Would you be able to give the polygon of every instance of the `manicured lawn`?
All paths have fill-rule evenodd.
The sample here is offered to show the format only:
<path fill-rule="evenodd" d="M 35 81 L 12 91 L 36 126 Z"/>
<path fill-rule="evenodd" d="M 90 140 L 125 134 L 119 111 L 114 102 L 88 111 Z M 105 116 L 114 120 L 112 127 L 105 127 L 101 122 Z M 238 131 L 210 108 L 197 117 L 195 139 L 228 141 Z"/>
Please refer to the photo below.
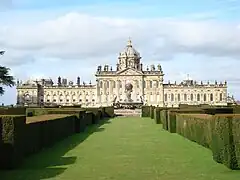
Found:
<path fill-rule="evenodd" d="M 4 171 L 0 173 L 0 180 L 16 180 L 20 179 L 25 180 L 55 179 L 68 180 L 147 180 L 240 180 L 240 171 L 231 171 L 224 166 L 213 161 L 211 151 L 191 142 L 176 134 L 171 134 L 163 130 L 161 125 L 156 125 L 153 120 L 146 118 L 127 118 L 119 117 L 110 120 L 109 122 L 100 127 L 95 127 L 89 128 L 87 133 L 74 135 L 57 144 L 53 147 L 28 158 L 21 169 L 12 171 Z"/>

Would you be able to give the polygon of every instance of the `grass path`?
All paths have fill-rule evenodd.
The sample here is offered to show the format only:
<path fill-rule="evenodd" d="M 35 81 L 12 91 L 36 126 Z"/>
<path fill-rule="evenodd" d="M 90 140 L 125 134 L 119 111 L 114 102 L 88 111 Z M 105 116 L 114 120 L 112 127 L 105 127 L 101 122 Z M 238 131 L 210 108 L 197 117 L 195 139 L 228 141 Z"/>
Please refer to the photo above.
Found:
<path fill-rule="evenodd" d="M 118 117 L 111 120 L 107 123 L 98 128 L 93 127 L 83 134 L 78 134 L 68 138 L 52 147 L 28 158 L 21 169 L 12 171 L 6 171 L 0 172 L 0 180 L 38 180 L 43 179 L 66 180 L 158 180 L 231 180 L 240 180 L 240 171 L 233 171 L 229 170 L 224 166 L 213 161 L 211 151 L 191 142 L 176 134 L 171 134 L 161 129 L 161 125 L 156 125 L 150 118 L 128 118 Z"/>

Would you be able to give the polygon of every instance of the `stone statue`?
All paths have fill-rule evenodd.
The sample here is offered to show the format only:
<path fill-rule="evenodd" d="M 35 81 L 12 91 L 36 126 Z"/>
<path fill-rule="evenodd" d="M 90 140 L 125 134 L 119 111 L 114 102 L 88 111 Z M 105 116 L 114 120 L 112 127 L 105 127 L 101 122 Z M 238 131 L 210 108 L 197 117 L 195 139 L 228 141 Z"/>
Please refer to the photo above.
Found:
<path fill-rule="evenodd" d="M 151 65 L 151 71 L 155 71 L 155 66 L 153 65 Z"/>
<path fill-rule="evenodd" d="M 127 102 L 131 102 L 132 101 L 131 96 L 131 94 L 133 86 L 131 83 L 127 83 L 125 86 L 125 91 L 127 99 L 126 98 Z"/>
<path fill-rule="evenodd" d="M 158 69 L 158 71 L 162 71 L 161 65 L 159 63 L 157 67 Z"/>

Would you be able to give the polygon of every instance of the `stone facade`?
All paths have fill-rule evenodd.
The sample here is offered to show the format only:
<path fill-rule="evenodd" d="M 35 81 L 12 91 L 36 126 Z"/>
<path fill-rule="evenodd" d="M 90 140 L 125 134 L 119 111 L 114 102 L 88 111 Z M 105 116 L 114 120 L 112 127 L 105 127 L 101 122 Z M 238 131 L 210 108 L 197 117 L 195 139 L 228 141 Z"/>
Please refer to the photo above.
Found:
<path fill-rule="evenodd" d="M 165 106 L 170 107 L 176 107 L 180 104 L 188 104 L 195 105 L 202 104 L 223 105 L 227 105 L 227 83 L 216 83 L 212 84 L 208 83 L 204 84 L 202 82 L 198 83 L 192 80 L 185 80 L 179 84 L 169 82 L 164 85 L 163 80 L 164 75 L 160 64 L 156 66 L 152 65 L 144 71 L 141 61 L 141 56 L 132 46 L 131 40 L 129 40 L 125 49 L 121 52 L 119 54 L 116 70 L 113 69 L 107 65 L 97 67 L 96 78 L 96 84 L 92 84 L 80 83 L 80 77 L 77 78 L 77 82 L 75 85 L 71 80 L 68 84 L 66 79 L 58 78 L 58 83 L 55 85 L 51 79 L 45 79 L 33 81 L 28 81 L 24 83 L 17 82 L 17 104 L 22 105 L 26 104 L 33 105 L 49 104 L 70 105 L 80 104 L 83 106 L 104 106 L 111 105 L 115 102 L 125 102 L 131 100 L 131 102 L 142 103 L 146 105 L 157 105 L 161 107 Z M 127 88 L 129 86 L 132 88 Z"/>

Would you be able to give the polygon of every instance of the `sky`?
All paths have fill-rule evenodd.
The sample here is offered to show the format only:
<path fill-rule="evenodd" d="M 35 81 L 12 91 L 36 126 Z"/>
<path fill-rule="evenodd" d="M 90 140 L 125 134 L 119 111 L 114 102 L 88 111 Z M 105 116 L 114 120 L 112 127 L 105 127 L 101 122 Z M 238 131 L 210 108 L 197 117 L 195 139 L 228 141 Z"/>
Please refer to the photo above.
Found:
<path fill-rule="evenodd" d="M 240 66 L 240 0 L 131 0 L 53 0 L 43 0 L 39 1 L 29 0 L 0 0 L 0 50 L 6 50 L 5 55 L 0 57 L 0 65 L 10 67 L 10 74 L 23 82 L 29 79 L 46 78 L 51 78 L 56 82 L 58 76 L 74 81 L 79 75 L 82 81 L 89 82 L 95 82 L 94 74 L 98 65 L 110 64 L 115 69 L 118 55 L 125 47 L 130 36 L 134 47 L 140 52 L 144 68 L 153 64 L 161 64 L 165 75 L 164 81 L 180 82 L 186 78 L 188 74 L 193 79 L 199 82 L 227 81 L 229 94 L 240 100 L 240 78 L 237 73 Z M 11 104 L 16 104 L 16 88 L 5 87 L 5 94 L 0 97 L 0 103 Z"/>

